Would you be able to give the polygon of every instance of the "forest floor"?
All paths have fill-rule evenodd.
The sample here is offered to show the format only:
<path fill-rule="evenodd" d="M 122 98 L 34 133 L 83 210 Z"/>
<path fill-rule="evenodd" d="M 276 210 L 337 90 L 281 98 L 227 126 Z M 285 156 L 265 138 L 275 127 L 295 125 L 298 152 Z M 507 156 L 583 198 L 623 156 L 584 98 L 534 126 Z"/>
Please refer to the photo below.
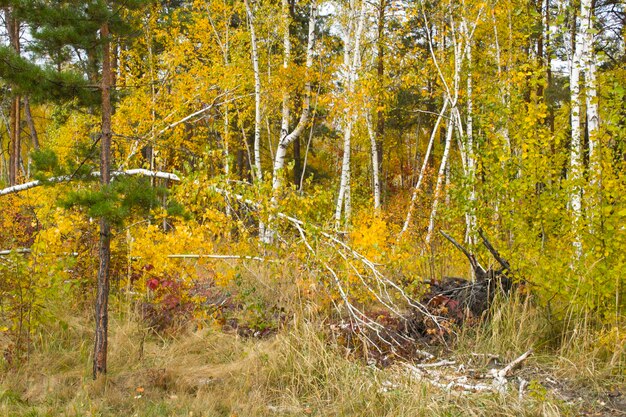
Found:
<path fill-rule="evenodd" d="M 244 337 L 209 326 L 162 336 L 148 331 L 136 320 L 113 318 L 110 333 L 109 374 L 106 380 L 92 381 L 90 368 L 91 326 L 87 317 L 63 316 L 47 328 L 46 333 L 36 340 L 27 361 L 0 370 L 0 416 L 362 416 L 427 416 L 450 415 L 477 416 L 557 416 L 561 415 L 612 416 L 626 415 L 626 390 L 616 377 L 579 352 L 578 361 L 554 354 L 534 352 L 507 375 L 505 390 L 492 390 L 494 380 L 489 378 L 490 369 L 501 370 L 524 351 L 523 346 L 501 345 L 500 351 L 486 351 L 496 346 L 481 343 L 478 335 L 461 335 L 462 340 L 452 348 L 425 347 L 437 357 L 410 363 L 399 361 L 383 368 L 376 367 L 348 352 L 334 341 L 328 323 L 297 319 L 276 333 L 262 338 Z"/>

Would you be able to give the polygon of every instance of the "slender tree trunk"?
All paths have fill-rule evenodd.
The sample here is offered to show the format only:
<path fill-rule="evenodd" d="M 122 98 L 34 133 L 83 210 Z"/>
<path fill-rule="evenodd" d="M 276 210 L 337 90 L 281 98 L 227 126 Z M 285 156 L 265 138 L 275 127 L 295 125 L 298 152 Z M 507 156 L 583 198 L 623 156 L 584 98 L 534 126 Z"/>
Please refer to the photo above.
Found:
<path fill-rule="evenodd" d="M 381 201 L 381 194 L 379 174 L 379 156 L 377 142 L 377 136 L 374 130 L 373 124 L 369 112 L 366 115 L 366 121 L 368 132 L 370 138 L 373 181 L 374 208 L 377 213 L 380 209 Z"/>
<path fill-rule="evenodd" d="M 17 177 L 20 164 L 21 146 L 21 104 L 20 96 L 13 96 L 10 111 L 10 141 L 9 164 L 9 184 L 12 186 L 17 183 Z M 20 25 L 9 8 L 5 8 L 5 21 L 10 44 L 16 53 L 20 55 Z"/>
<path fill-rule="evenodd" d="M 317 10 L 315 1 L 312 1 L 310 15 L 308 26 L 308 37 L 306 55 L 306 71 L 305 76 L 306 78 L 302 112 L 298 123 L 293 131 L 281 137 L 277 147 L 273 165 L 273 181 L 272 185 L 275 192 L 282 187 L 282 171 L 284 168 L 287 151 L 288 146 L 300 136 L 306 127 L 310 116 L 310 110 L 311 88 L 310 71 L 313 61 L 313 50 L 315 38 L 315 27 Z M 285 115 L 284 108 L 283 106 L 283 116 Z M 283 117 L 283 123 L 286 119 Z M 288 129 L 288 123 L 285 127 Z"/>
<path fill-rule="evenodd" d="M 449 154 L 450 151 L 455 122 L 453 111 L 455 109 L 451 109 L 450 114 L 450 118 L 447 129 L 444 150 L 438 173 L 433 202 L 430 216 L 428 229 L 425 241 L 427 245 L 430 244 L 435 226 L 435 222 L 439 201 L 441 197 L 444 181 L 446 176 L 446 172 Z"/>
<path fill-rule="evenodd" d="M 294 140 L 293 147 L 294 168 L 293 169 L 293 183 L 299 188 L 299 183 L 302 171 L 302 166 L 301 145 L 301 141 L 300 136 Z"/>
<path fill-rule="evenodd" d="M 31 112 L 30 106 L 29 102 L 28 97 L 25 96 L 23 100 L 24 108 L 24 112 L 26 120 L 30 133 L 34 150 L 40 150 L 40 145 L 36 128 Z"/>
<path fill-rule="evenodd" d="M 344 112 L 343 158 L 340 184 L 340 188 L 335 211 L 335 227 L 339 230 L 343 213 L 347 224 L 349 221 L 351 210 L 351 196 L 350 183 L 351 175 L 350 170 L 351 148 L 351 139 L 352 129 L 357 117 L 357 113 L 353 108 L 353 103 L 349 102 Z M 354 41 L 350 46 L 351 56 L 348 57 L 349 65 L 348 71 L 347 90 L 346 95 L 352 100 L 355 87 L 356 75 L 360 66 L 360 45 L 366 12 L 367 1 L 362 0 L 359 18 L 354 35 Z M 351 40 L 353 36 L 348 36 L 347 39 Z M 350 27 L 354 27 L 353 23 L 350 23 Z"/>
<path fill-rule="evenodd" d="M 398 241 L 400 241 L 401 237 L 408 230 L 412 218 L 412 214 L 418 194 L 424 179 L 430 156 L 441 122 L 443 118 L 449 102 L 446 96 L 443 104 L 442 109 L 438 116 L 432 131 L 425 155 L 424 156 L 418 180 L 414 188 L 405 220 L 401 231 L 398 236 Z"/>
<path fill-rule="evenodd" d="M 283 68 L 285 75 L 289 68 L 291 53 L 290 30 L 290 17 L 289 13 L 288 0 L 282 0 L 282 22 L 284 26 L 283 31 Z M 282 105 L 282 114 L 280 140 L 282 140 L 287 136 L 289 128 L 290 108 L 290 98 L 289 89 L 285 88 L 283 92 Z"/>
<path fill-rule="evenodd" d="M 374 189 L 378 188 L 378 198 L 375 194 L 375 210 L 381 206 L 382 194 L 382 180 L 381 176 L 383 164 L 383 151 L 385 131 L 385 109 L 384 91 L 385 87 L 384 79 L 385 63 L 384 65 L 385 47 L 385 32 L 386 16 L 387 0 L 380 0 L 378 18 L 377 61 L 377 73 L 378 93 L 376 133 L 375 144 L 376 142 L 377 161 L 378 165 L 376 171 L 378 178 L 375 182 Z"/>
<path fill-rule="evenodd" d="M 244 0 L 248 16 L 251 40 L 251 50 L 254 76 L 255 102 L 255 116 L 254 139 L 254 158 L 255 176 L 257 180 L 262 181 L 262 172 L 260 148 L 261 114 L 261 89 L 257 41 L 255 29 L 254 17 L 248 0 Z"/>
<path fill-rule="evenodd" d="M 553 82 L 552 77 L 552 55 L 551 34 L 550 23 L 551 25 L 550 0 L 546 0 L 545 7 L 544 30 L 545 46 L 544 44 L 545 57 L 546 79 L 547 88 L 551 87 Z M 554 111 L 554 107 L 552 103 L 548 101 L 548 100 L 544 92 L 544 99 L 548 108 L 548 126 L 553 134 L 555 130 L 554 122 L 555 118 Z"/>
<path fill-rule="evenodd" d="M 462 27 L 465 40 L 465 57 L 467 61 L 467 80 L 466 103 L 467 107 L 466 128 L 466 149 L 467 179 L 470 187 L 469 194 L 469 209 L 466 213 L 466 231 L 465 242 L 473 244 L 475 240 L 475 235 L 477 231 L 476 208 L 475 171 L 476 173 L 476 157 L 473 130 L 473 74 L 472 51 L 472 35 L 464 18 L 462 22 Z"/>
<path fill-rule="evenodd" d="M 9 184 L 12 186 L 17 183 L 17 175 L 19 167 L 19 163 L 21 150 L 20 135 L 20 127 L 21 123 L 20 118 L 20 113 L 21 109 L 19 96 L 12 98 L 10 113 L 10 123 L 11 127 L 10 132 L 10 141 L 9 164 Z"/>
<path fill-rule="evenodd" d="M 582 155 L 581 122 L 580 83 L 581 57 L 583 46 L 583 38 L 577 28 L 577 19 L 574 17 L 572 34 L 574 38 L 573 43 L 574 45 L 570 68 L 570 111 L 571 133 L 570 158 L 570 169 L 568 177 L 571 183 L 570 187 L 570 206 L 573 216 L 573 226 L 575 235 L 573 243 L 577 256 L 582 255 L 582 245 L 579 228 L 582 214 L 582 206 L 581 202 L 582 188 Z"/>
<path fill-rule="evenodd" d="M 538 20 L 540 24 L 538 29 L 537 36 L 537 62 L 540 70 L 542 70 L 545 64 L 544 55 L 545 44 L 544 43 L 544 28 L 546 24 L 545 14 L 543 13 L 544 3 L 545 0 L 537 0 L 537 5 L 536 9 L 540 17 Z M 543 98 L 545 93 L 544 89 L 543 84 L 539 83 L 537 87 L 537 96 Z"/>
<path fill-rule="evenodd" d="M 108 320 L 108 305 L 109 291 L 111 227 L 107 219 L 103 216 L 100 220 L 99 265 L 97 280 L 97 290 L 95 310 L 95 346 L 94 351 L 93 374 L 94 379 L 101 375 L 106 374 L 107 368 Z M 112 107 L 110 98 L 111 78 L 110 48 L 108 23 L 104 23 L 100 30 L 100 36 L 103 41 L 102 74 L 102 124 L 100 166 L 101 187 L 102 191 L 107 188 L 110 182 L 111 126 Z"/>
<path fill-rule="evenodd" d="M 581 59 L 581 64 L 584 68 L 585 74 L 584 82 L 586 103 L 587 130 L 589 139 L 589 171 L 592 178 L 592 182 L 595 182 L 599 173 L 599 163 L 597 155 L 597 143 L 596 134 L 599 124 L 596 79 L 596 63 L 595 44 L 593 24 L 593 0 L 581 0 L 581 28 L 580 32 L 583 37 L 583 49 Z"/>

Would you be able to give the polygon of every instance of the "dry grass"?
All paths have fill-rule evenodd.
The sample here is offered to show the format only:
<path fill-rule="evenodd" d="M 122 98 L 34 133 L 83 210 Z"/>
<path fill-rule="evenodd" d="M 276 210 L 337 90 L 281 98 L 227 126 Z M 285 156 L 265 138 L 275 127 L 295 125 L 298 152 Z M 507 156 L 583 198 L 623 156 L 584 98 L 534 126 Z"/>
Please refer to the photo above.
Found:
<path fill-rule="evenodd" d="M 309 416 L 547 416 L 580 415 L 589 410 L 610 414 L 620 404 L 598 405 L 610 389 L 625 392 L 620 385 L 623 376 L 624 340 L 609 333 L 600 344 L 595 333 L 582 319 L 570 320 L 570 332 L 554 326 L 540 309 L 524 297 L 502 300 L 493 310 L 487 322 L 460 330 L 445 356 L 484 371 L 490 366 L 488 358 L 475 357 L 474 353 L 497 355 L 503 364 L 532 347 L 536 352 L 518 373 L 531 384 L 522 399 L 514 388 L 506 395 L 491 393 L 464 394 L 442 390 L 411 376 L 400 363 L 384 370 L 367 366 L 330 341 L 327 327 L 300 297 L 293 284 L 298 278 L 293 274 L 259 270 L 252 278 L 259 289 L 258 296 L 295 311 L 293 320 L 275 335 L 266 339 L 243 338 L 210 326 L 165 336 L 149 333 L 128 306 L 113 304 L 113 311 L 126 311 L 125 316 L 113 317 L 110 326 L 109 376 L 106 380 L 92 381 L 91 374 L 92 325 L 88 313 L 75 315 L 60 307 L 50 312 L 55 321 L 46 326 L 35 341 L 28 361 L 11 368 L 0 368 L 0 416 Z M 271 288 L 283 288 L 278 294 Z"/>
<path fill-rule="evenodd" d="M 323 327 L 311 320 L 298 320 L 285 330 L 267 340 L 245 339 L 210 328 L 186 332 L 175 337 L 162 338 L 145 332 L 135 320 L 115 319 L 111 326 L 110 372 L 107 381 L 92 381 L 90 377 L 90 332 L 87 320 L 64 317 L 39 340 L 28 362 L 5 373 L 0 380 L 0 415 L 15 416 L 302 416 L 310 415 L 327 416 L 407 416 L 462 415 L 472 416 L 579 415 L 581 409 L 558 399 L 538 385 L 520 401 L 515 391 L 507 395 L 446 392 L 411 378 L 400 365 L 382 371 L 345 357 L 340 348 L 329 344 Z M 497 353 L 522 351 L 532 344 L 534 327 L 515 338 L 510 337 L 515 324 L 498 317 L 497 311 L 490 329 L 483 328 L 474 334 L 474 348 Z M 463 340 L 469 346 L 470 337 L 467 333 Z M 552 365 L 560 366 L 557 359 Z"/>

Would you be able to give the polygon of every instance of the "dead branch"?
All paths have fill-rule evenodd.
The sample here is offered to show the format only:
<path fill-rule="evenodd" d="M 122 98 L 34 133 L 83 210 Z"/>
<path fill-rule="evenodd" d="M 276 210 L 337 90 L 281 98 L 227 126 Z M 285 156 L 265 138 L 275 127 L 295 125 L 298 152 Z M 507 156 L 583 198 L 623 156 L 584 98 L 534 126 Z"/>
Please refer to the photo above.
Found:
<path fill-rule="evenodd" d="M 477 277 L 483 277 L 486 275 L 486 271 L 484 267 L 478 262 L 474 254 L 469 252 L 469 251 L 448 234 L 442 230 L 439 232 L 448 240 L 467 257 L 473 269 L 476 273 Z"/>
<path fill-rule="evenodd" d="M 510 372 L 511 372 L 516 368 L 522 364 L 533 352 L 533 349 L 531 349 L 526 352 L 511 362 L 504 368 L 498 372 L 498 376 L 502 378 L 509 376 Z"/>
<path fill-rule="evenodd" d="M 403 320 L 407 320 L 406 316 L 402 314 L 401 310 L 394 300 L 403 300 L 410 308 L 418 311 L 433 322 L 441 330 L 440 322 L 441 318 L 432 314 L 425 306 L 413 299 L 397 284 L 380 272 L 376 264 L 335 236 L 314 225 L 308 225 L 296 218 L 283 213 L 279 212 L 274 216 L 285 221 L 296 229 L 303 243 L 311 255 L 327 270 L 335 285 L 351 319 L 359 327 L 366 328 L 372 330 L 380 340 L 389 345 L 401 345 L 393 334 L 382 334 L 386 331 L 385 327 L 368 317 L 350 301 L 348 293 L 335 270 L 324 260 L 319 257 L 317 251 L 309 244 L 308 233 L 305 228 L 315 230 L 320 236 L 326 240 L 326 246 L 330 248 L 345 261 L 350 269 L 357 275 L 367 291 L 374 295 L 374 299 L 378 301 L 384 308 Z M 216 187 L 210 187 L 217 193 L 226 198 L 234 199 L 257 211 L 262 209 L 260 204 L 224 189 Z M 397 337 L 404 340 L 413 340 L 409 337 L 398 333 Z M 365 332 L 360 332 L 359 337 L 365 336 Z M 363 267 L 367 273 L 362 272 Z M 373 347 L 378 348 L 374 342 Z"/>
<path fill-rule="evenodd" d="M 265 258 L 256 256 L 236 255 L 207 254 L 171 254 L 166 257 L 172 259 L 198 259 L 205 258 L 209 259 L 228 260 L 253 260 L 263 262 L 279 262 L 278 260 L 270 259 Z"/>
<path fill-rule="evenodd" d="M 492 384 L 487 384 L 473 381 L 476 377 L 471 378 L 467 375 L 459 373 L 461 369 L 465 370 L 464 366 L 460 365 L 456 371 L 446 372 L 439 369 L 434 369 L 456 364 L 456 361 L 443 360 L 433 363 L 419 364 L 415 364 L 404 363 L 404 366 L 415 376 L 420 380 L 439 388 L 449 391 L 457 388 L 461 389 L 464 393 L 489 391 L 487 392 L 506 393 L 508 381 L 507 379 L 512 371 L 523 363 L 532 352 L 532 348 L 514 360 L 500 370 L 494 369 L 486 376 L 494 378 Z M 519 384 L 518 395 L 521 397 L 527 384 L 525 380 L 518 378 Z"/>
<path fill-rule="evenodd" d="M 509 262 L 502 258 L 498 251 L 494 248 L 487 238 L 481 227 L 478 231 L 479 235 L 481 238 L 484 245 L 489 251 L 492 255 L 502 266 L 504 268 L 503 271 L 507 271 L 510 270 L 510 266 Z"/>
<path fill-rule="evenodd" d="M 65 176 L 53 177 L 46 180 L 45 182 L 37 180 L 17 185 L 0 190 L 0 196 L 6 195 L 23 191 L 43 185 L 46 183 L 58 183 L 67 182 L 72 180 L 72 176 L 67 175 Z M 158 171 L 152 171 L 145 169 L 132 169 L 128 170 L 111 172 L 111 177 L 122 176 L 129 176 L 136 175 L 169 180 L 179 182 L 180 178 L 176 174 Z M 101 172 L 95 171 L 89 174 L 92 177 L 99 177 Z"/>
<path fill-rule="evenodd" d="M 494 377 L 493 385 L 496 390 L 501 393 L 506 393 L 507 377 L 512 371 L 519 366 L 531 355 L 533 350 L 531 349 L 521 355 L 499 371 L 492 370 L 490 374 Z"/>

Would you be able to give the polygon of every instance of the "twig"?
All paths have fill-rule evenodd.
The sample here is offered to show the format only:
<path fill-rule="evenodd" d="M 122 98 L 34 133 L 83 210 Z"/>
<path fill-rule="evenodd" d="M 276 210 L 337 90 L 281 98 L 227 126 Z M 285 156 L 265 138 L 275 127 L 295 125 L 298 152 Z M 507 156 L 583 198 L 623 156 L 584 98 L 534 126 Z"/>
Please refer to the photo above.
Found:
<path fill-rule="evenodd" d="M 419 369 L 426 368 L 430 368 L 448 366 L 457 364 L 456 363 L 456 361 L 448 360 L 443 359 L 437 362 L 431 363 L 424 363 L 413 365 L 417 368 L 421 368 Z"/>

